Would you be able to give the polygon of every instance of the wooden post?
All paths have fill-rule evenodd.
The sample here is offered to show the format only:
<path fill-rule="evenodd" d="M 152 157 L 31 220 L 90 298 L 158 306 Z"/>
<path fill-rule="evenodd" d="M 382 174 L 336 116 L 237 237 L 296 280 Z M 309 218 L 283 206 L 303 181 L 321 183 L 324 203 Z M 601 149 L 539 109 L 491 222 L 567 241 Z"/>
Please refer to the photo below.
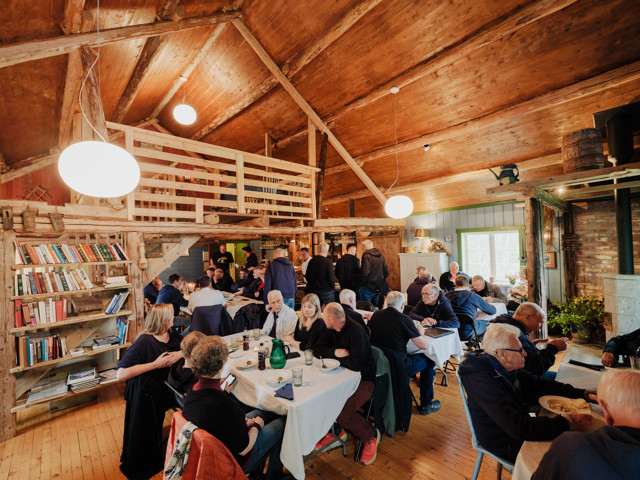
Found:
<path fill-rule="evenodd" d="M 317 198 L 318 205 L 317 210 L 316 218 L 321 219 L 322 217 L 322 208 L 323 194 L 325 173 L 326 161 L 328 145 L 328 138 L 327 133 L 323 134 L 318 167 L 319 165 L 320 170 L 318 173 Z"/>
<path fill-rule="evenodd" d="M 563 213 L 563 233 L 561 241 L 561 247 L 563 251 L 564 265 L 564 293 L 567 298 L 571 298 L 577 295 L 576 274 L 577 274 L 576 265 L 576 250 L 574 229 L 573 220 L 573 209 L 570 204 L 569 210 Z"/>
<path fill-rule="evenodd" d="M 546 304 L 544 291 L 543 258 L 544 247 L 542 207 L 542 202 L 535 198 L 528 198 L 525 202 L 526 247 L 528 284 L 528 295 L 529 301 L 536 303 L 546 312 Z"/>
<path fill-rule="evenodd" d="M 143 233 L 135 232 L 126 233 L 126 244 L 127 254 L 132 263 L 130 267 L 130 281 L 133 291 L 133 313 L 135 321 L 129 325 L 129 341 L 133 342 L 137 337 L 139 332 L 143 332 L 144 318 L 144 296 L 143 291 L 144 287 L 143 274 L 141 266 L 141 259 L 140 254 L 141 250 L 140 245 L 144 245 Z"/>
<path fill-rule="evenodd" d="M 0 389 L 0 443 L 16 436 L 16 420 L 11 411 L 16 401 L 16 380 L 14 375 L 8 371 L 12 367 L 14 360 L 14 336 L 9 331 L 14 324 L 14 302 L 9 299 L 13 293 L 13 283 L 11 266 L 14 262 L 14 250 L 13 243 L 15 239 L 15 232 L 4 230 L 0 244 L 0 263 L 3 272 L 0 278 L 0 301 L 3 320 L 0 324 L 0 380 L 1 384 Z"/>
<path fill-rule="evenodd" d="M 237 212 L 243 214 L 245 213 L 245 206 L 244 183 L 244 163 L 243 156 L 240 152 L 236 158 L 236 173 L 237 195 Z"/>
<path fill-rule="evenodd" d="M 316 128 L 310 118 L 308 120 L 308 165 L 312 167 L 316 167 L 317 150 L 316 149 Z M 312 218 L 317 219 L 316 190 L 316 174 L 312 171 L 310 174 L 311 185 L 310 183 L 311 194 Z"/>

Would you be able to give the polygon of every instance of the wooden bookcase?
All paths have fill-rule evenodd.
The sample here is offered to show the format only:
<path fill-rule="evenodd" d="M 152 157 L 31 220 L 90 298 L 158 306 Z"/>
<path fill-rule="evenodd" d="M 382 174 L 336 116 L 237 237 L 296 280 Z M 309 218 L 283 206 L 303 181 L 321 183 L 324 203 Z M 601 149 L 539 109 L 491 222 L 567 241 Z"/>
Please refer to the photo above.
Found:
<path fill-rule="evenodd" d="M 67 405 L 82 395 L 68 391 L 66 396 L 43 400 L 26 405 L 29 390 L 41 380 L 62 369 L 66 371 L 75 364 L 90 362 L 98 365 L 98 371 L 115 367 L 120 356 L 136 337 L 142 320 L 142 281 L 137 257 L 142 236 L 137 233 L 113 234 L 73 234 L 60 237 L 22 236 L 16 237 L 14 232 L 2 231 L 2 243 L 0 253 L 4 267 L 2 295 L 3 313 L 4 320 L 0 331 L 0 376 L 2 397 L 0 405 L 3 424 L 0 441 L 15 436 L 15 412 L 32 406 L 64 400 Z M 20 244 L 34 245 L 89 244 L 109 244 L 118 243 L 125 250 L 128 260 L 27 265 L 16 263 L 16 241 Z M 68 271 L 81 267 L 95 287 L 88 289 L 17 295 L 15 288 L 15 276 L 27 272 L 48 272 L 57 270 L 61 267 Z M 55 358 L 30 365 L 18 363 L 19 353 L 16 338 L 48 335 L 58 335 L 65 338 L 67 351 L 84 346 L 84 353 Z M 24 303 L 67 299 L 67 318 L 61 321 L 16 326 L 15 303 L 18 299 Z M 91 339 L 116 333 L 116 318 L 126 319 L 129 326 L 126 338 L 120 344 L 97 350 L 91 348 Z M 100 300 L 102 310 L 81 313 L 74 313 L 71 304 L 72 299 L 83 296 L 91 296 Z M 116 288 L 104 288 L 99 272 L 109 275 L 127 275 L 131 286 Z M 104 310 L 114 295 L 129 290 L 129 295 L 118 312 L 107 314 Z M 85 392 L 95 391 L 99 386 Z"/>

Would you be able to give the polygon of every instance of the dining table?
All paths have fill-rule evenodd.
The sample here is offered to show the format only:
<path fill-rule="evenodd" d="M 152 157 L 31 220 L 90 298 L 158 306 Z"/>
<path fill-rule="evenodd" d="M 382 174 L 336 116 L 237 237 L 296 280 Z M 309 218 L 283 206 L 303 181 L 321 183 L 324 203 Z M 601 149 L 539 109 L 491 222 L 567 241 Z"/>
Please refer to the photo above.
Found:
<path fill-rule="evenodd" d="M 522 446 L 516 459 L 514 470 L 512 476 L 512 480 L 529 480 L 537 468 L 544 455 L 549 449 L 551 445 L 552 441 L 525 441 Z M 591 390 L 596 390 L 604 370 L 600 371 L 567 363 L 561 363 L 556 379 L 557 381 L 570 384 L 575 387 Z M 593 421 L 589 431 L 594 431 L 605 425 L 604 419 L 601 408 L 596 404 L 591 404 L 592 409 Z M 543 409 L 540 414 L 543 415 L 556 415 Z"/>
<path fill-rule="evenodd" d="M 416 346 L 414 342 L 410 340 L 407 344 L 407 354 L 423 354 L 435 362 L 437 368 L 441 369 L 452 356 L 458 360 L 462 357 L 464 353 L 462 347 L 456 328 L 446 328 L 453 333 L 435 338 L 425 335 L 424 338 L 427 343 L 427 349 L 421 349 Z"/>
<path fill-rule="evenodd" d="M 476 319 L 477 320 L 489 321 L 494 319 L 500 315 L 507 313 L 507 309 L 505 304 L 501 302 L 491 302 L 491 305 L 495 307 L 497 313 L 493 314 L 488 314 L 484 312 L 479 309 L 477 310 Z"/>
<path fill-rule="evenodd" d="M 306 365 L 303 353 L 290 345 L 290 351 L 300 353 L 299 357 L 287 360 L 285 367 L 281 370 L 271 370 L 268 360 L 266 370 L 258 370 L 258 349 L 261 342 L 264 346 L 271 347 L 272 338 L 262 334 L 257 342 L 252 336 L 248 351 L 240 350 L 232 351 L 223 371 L 223 377 L 230 371 L 238 378 L 231 393 L 246 405 L 287 416 L 280 455 L 283 464 L 297 480 L 305 479 L 304 457 L 313 451 L 316 444 L 330 429 L 337 418 L 347 400 L 356 390 L 360 382 L 361 374 L 339 366 L 333 370 L 320 368 L 320 360 L 314 358 L 314 365 Z M 292 373 L 292 369 L 298 367 L 303 369 L 302 387 L 293 387 L 294 400 L 276 397 L 275 392 L 280 386 L 267 383 L 267 378 L 272 374 L 281 372 L 283 377 L 288 378 Z M 234 334 L 223 337 L 229 344 L 243 334 Z M 252 360 L 253 365 L 249 368 L 243 368 L 246 360 Z"/>
<path fill-rule="evenodd" d="M 239 295 L 234 295 L 226 293 L 223 293 L 226 301 L 226 306 L 227 312 L 231 317 L 233 319 L 238 311 L 243 307 L 250 304 L 264 304 L 261 298 L 260 300 L 253 299 Z"/>

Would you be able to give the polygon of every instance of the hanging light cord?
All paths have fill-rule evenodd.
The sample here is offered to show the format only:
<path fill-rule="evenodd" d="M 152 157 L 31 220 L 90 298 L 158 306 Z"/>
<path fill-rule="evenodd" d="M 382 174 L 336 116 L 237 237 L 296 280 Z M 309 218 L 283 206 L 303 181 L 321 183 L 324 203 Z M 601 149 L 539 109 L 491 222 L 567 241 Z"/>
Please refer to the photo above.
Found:
<path fill-rule="evenodd" d="M 397 146 L 398 146 L 397 125 L 397 93 L 394 93 L 394 125 L 395 149 L 396 169 L 397 173 L 396 178 L 393 182 L 388 189 L 387 194 L 389 195 L 392 187 L 398 182 L 398 187 L 400 186 L 399 179 L 399 166 Z"/>
<path fill-rule="evenodd" d="M 98 52 L 96 57 L 87 72 L 82 82 L 78 97 L 81 112 L 85 120 L 96 134 L 103 142 L 108 143 L 106 139 L 101 134 L 93 125 L 85 113 L 82 103 L 82 94 L 87 80 L 89 76 L 98 62 L 100 55 L 100 29 L 99 25 L 100 11 L 100 0 L 97 0 L 97 48 Z M 99 99 L 101 103 L 100 82 L 100 73 L 99 71 L 97 86 Z M 99 65 L 97 69 L 100 69 Z"/>

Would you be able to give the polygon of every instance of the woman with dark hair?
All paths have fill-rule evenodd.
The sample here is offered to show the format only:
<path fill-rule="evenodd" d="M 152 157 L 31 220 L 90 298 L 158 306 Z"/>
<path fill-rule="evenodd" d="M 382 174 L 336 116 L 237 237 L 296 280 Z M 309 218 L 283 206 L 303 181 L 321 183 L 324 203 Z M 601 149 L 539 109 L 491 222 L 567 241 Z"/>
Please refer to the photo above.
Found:
<path fill-rule="evenodd" d="M 192 352 L 192 370 L 199 380 L 187 394 L 182 413 L 185 419 L 208 432 L 222 442 L 234 456 L 246 474 L 256 471 L 268 455 L 269 459 L 265 480 L 278 479 L 282 477 L 282 463 L 280 459 L 280 452 L 285 423 L 285 419 L 270 412 L 254 410 L 246 415 L 229 394 L 221 390 L 220 375 L 228 356 L 228 346 L 224 340 L 217 336 L 209 336 L 199 341 Z"/>
<path fill-rule="evenodd" d="M 306 295 L 302 300 L 301 305 L 300 317 L 299 321 L 296 325 L 293 336 L 288 336 L 285 338 L 287 342 L 302 351 L 312 348 L 325 331 L 326 327 L 322 317 L 319 297 L 315 294 L 311 293 Z"/>

